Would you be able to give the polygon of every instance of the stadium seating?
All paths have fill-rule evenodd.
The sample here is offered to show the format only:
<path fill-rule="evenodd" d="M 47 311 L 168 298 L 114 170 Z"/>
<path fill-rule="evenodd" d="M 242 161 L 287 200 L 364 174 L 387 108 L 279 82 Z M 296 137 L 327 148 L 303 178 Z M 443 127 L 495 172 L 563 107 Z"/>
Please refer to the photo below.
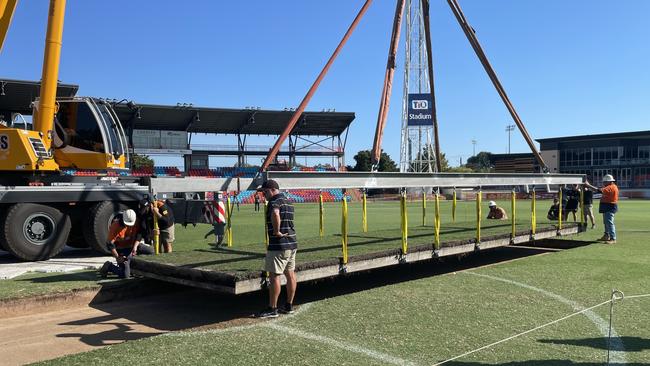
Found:
<path fill-rule="evenodd" d="M 321 191 L 317 190 L 308 190 L 292 190 L 284 192 L 289 201 L 296 203 L 314 202 L 318 202 Z M 342 189 L 328 189 L 322 191 L 324 202 L 340 202 L 344 196 Z M 240 204 L 250 204 L 254 203 L 254 197 L 255 191 L 248 190 L 246 191 L 241 191 L 235 199 L 239 201 Z"/>

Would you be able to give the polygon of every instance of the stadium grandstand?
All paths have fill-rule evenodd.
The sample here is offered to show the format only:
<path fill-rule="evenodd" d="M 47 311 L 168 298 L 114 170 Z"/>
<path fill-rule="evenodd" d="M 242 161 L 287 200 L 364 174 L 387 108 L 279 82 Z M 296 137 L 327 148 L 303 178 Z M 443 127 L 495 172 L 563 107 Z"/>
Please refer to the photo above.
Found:
<path fill-rule="evenodd" d="M 266 110 L 250 107 L 239 109 L 196 107 L 191 104 L 164 105 L 138 104 L 127 100 L 104 99 L 98 98 L 112 105 L 121 122 L 129 140 L 129 148 L 132 153 L 157 156 L 183 156 L 184 167 L 170 166 L 140 167 L 121 172 L 70 169 L 62 170 L 62 174 L 72 176 L 125 175 L 144 176 L 253 177 L 259 169 L 249 165 L 246 158 L 253 156 L 265 157 L 272 146 L 247 144 L 250 136 L 279 136 L 293 113 L 293 109 L 277 110 Z M 320 112 L 304 112 L 288 139 L 288 144 L 281 149 L 278 155 L 288 159 L 277 160 L 270 169 L 293 171 L 334 171 L 344 168 L 345 149 L 348 129 L 355 117 L 354 113 L 329 110 Z M 32 103 L 39 94 L 40 82 L 0 78 L 0 121 L 6 124 L 31 123 Z M 343 190 L 299 190 L 286 193 L 293 202 L 316 202 L 321 192 L 325 202 L 338 201 L 344 198 Z M 192 137 L 197 134 L 209 134 L 217 136 L 220 141 L 232 137 L 236 144 L 192 144 Z M 57 96 L 70 98 L 75 97 L 80 86 L 72 84 L 58 84 Z M 331 158 L 333 164 L 322 164 L 315 166 L 302 166 L 297 163 L 298 157 Z M 210 156 L 233 157 L 233 166 L 209 167 Z M 239 203 L 254 203 L 254 191 L 231 192 Z"/>

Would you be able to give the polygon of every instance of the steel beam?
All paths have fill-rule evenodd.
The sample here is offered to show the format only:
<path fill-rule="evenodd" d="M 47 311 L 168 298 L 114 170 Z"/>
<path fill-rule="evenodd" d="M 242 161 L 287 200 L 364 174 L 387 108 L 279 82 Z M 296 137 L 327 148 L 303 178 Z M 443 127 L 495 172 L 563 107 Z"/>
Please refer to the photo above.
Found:
<path fill-rule="evenodd" d="M 271 171 L 255 178 L 223 178 L 189 177 L 182 178 L 172 177 L 150 178 L 149 183 L 149 192 L 153 194 L 170 193 L 197 192 L 253 190 L 266 180 L 272 179 L 277 181 L 281 189 L 369 189 L 441 187 L 471 188 L 482 187 L 510 187 L 523 186 L 527 188 L 533 186 L 546 188 L 551 186 L 583 184 L 585 176 L 577 174 L 518 174 L 496 173 L 415 173 L 371 172 L 277 172 Z"/>
<path fill-rule="evenodd" d="M 232 177 L 226 178 L 190 177 L 181 178 L 173 177 L 163 177 L 159 178 L 150 178 L 149 183 L 149 193 L 156 195 L 166 193 L 179 193 L 202 192 L 231 191 L 235 191 L 253 189 L 257 187 L 254 183 L 254 178 L 236 178 Z"/>
<path fill-rule="evenodd" d="M 272 171 L 266 173 L 265 179 L 272 179 L 277 181 L 281 189 L 304 189 L 363 188 L 369 189 L 378 188 L 411 188 L 434 187 L 476 187 L 527 186 L 570 185 L 580 184 L 584 183 L 584 175 L 572 174 L 517 174 L 495 173 L 404 173 L 382 172 L 278 172 Z"/>

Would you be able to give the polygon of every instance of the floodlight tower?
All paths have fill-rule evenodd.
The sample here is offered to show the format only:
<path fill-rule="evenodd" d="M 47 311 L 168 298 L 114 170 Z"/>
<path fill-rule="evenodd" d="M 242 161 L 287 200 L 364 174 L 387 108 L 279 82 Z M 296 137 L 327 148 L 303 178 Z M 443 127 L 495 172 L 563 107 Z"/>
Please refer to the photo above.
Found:
<path fill-rule="evenodd" d="M 430 98 L 430 92 L 423 10 L 420 0 L 406 0 L 405 5 L 406 30 L 404 76 L 402 112 L 402 125 L 400 157 L 400 172 L 436 172 L 433 120 L 432 115 L 432 102 Z"/>

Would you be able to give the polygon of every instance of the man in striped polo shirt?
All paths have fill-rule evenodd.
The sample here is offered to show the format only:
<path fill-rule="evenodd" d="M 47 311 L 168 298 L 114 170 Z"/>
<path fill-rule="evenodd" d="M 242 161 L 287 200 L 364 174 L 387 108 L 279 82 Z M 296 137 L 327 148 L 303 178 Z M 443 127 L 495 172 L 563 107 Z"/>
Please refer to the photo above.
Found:
<path fill-rule="evenodd" d="M 269 307 L 257 315 L 261 318 L 273 318 L 278 317 L 278 312 L 286 314 L 293 313 L 293 301 L 297 285 L 296 276 L 294 271 L 297 246 L 297 240 L 294 225 L 294 207 L 280 191 L 278 183 L 273 180 L 267 180 L 257 191 L 262 191 L 268 203 L 268 208 L 266 218 L 266 227 L 269 239 L 265 262 L 265 269 L 269 274 Z M 287 303 L 279 310 L 277 304 L 281 290 L 280 277 L 283 273 L 286 278 Z"/>

